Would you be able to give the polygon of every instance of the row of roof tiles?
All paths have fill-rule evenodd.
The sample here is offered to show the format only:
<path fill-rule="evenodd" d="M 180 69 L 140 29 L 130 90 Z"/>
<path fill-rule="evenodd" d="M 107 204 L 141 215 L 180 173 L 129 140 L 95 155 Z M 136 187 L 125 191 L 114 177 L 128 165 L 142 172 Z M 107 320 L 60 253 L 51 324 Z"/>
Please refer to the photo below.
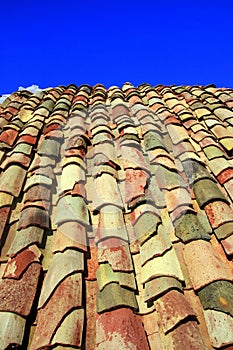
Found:
<path fill-rule="evenodd" d="M 17 345 L 27 349 L 69 348 L 104 349 L 108 348 L 137 349 L 209 349 L 233 346 L 233 318 L 232 309 L 233 275 L 232 261 L 233 249 L 233 165 L 232 161 L 233 141 L 232 125 L 233 121 L 233 92 L 229 89 L 218 89 L 213 86 L 152 86 L 143 84 L 137 88 L 126 82 L 122 88 L 114 87 L 107 89 L 102 85 L 62 86 L 33 93 L 20 91 L 9 96 L 0 106 L 0 155 L 1 267 L 0 316 L 3 326 L 0 332 L 1 349 Z"/>

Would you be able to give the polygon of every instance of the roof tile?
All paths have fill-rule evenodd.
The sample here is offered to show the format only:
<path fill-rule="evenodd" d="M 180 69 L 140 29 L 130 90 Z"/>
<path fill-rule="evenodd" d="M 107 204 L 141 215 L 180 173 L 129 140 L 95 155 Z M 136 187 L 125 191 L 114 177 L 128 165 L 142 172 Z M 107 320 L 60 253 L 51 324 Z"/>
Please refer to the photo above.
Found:
<path fill-rule="evenodd" d="M 161 276 L 159 277 L 153 278 L 152 280 L 148 281 L 145 283 L 144 296 L 144 300 L 147 302 L 162 296 L 162 295 L 166 293 L 170 290 L 178 290 L 182 291 L 182 286 L 181 282 L 176 279 L 176 278 L 168 276 Z"/>
<path fill-rule="evenodd" d="M 225 313 L 213 310 L 205 310 L 204 313 L 205 319 L 210 337 L 212 344 L 212 346 L 216 348 L 220 348 L 224 346 L 229 345 L 233 343 L 233 318 L 229 315 L 225 314 Z"/>
<path fill-rule="evenodd" d="M 26 325 L 26 319 L 14 313 L 10 312 L 0 312 L 0 324 L 5 326 L 0 327 L 0 342 L 2 349 L 5 349 L 17 346 L 21 347 L 23 340 L 25 327 Z"/>
<path fill-rule="evenodd" d="M 66 195 L 59 199 L 58 204 L 56 219 L 56 225 L 59 225 L 65 222 L 74 221 L 80 222 L 80 223 L 84 225 L 88 225 L 89 223 L 89 216 L 87 206 L 83 198 L 79 196 Z"/>
<path fill-rule="evenodd" d="M 164 332 L 165 334 L 176 328 L 177 325 L 185 320 L 192 318 L 192 319 L 196 316 L 186 299 L 184 295 L 179 291 L 175 290 L 171 290 L 159 298 L 156 302 L 156 309 L 159 314 L 159 318 Z"/>
<path fill-rule="evenodd" d="M 81 331 L 81 326 L 79 322 L 78 323 L 79 327 L 71 329 L 69 334 L 66 333 L 66 327 L 62 332 L 62 327 L 59 331 L 59 326 L 62 325 L 62 320 L 64 323 L 64 316 L 69 314 L 72 309 L 82 306 L 82 278 L 80 273 L 75 273 L 65 278 L 56 289 L 51 297 L 45 305 L 38 311 L 37 318 L 37 325 L 36 329 L 31 345 L 30 349 L 33 350 L 48 346 L 51 344 L 53 337 L 57 335 L 61 340 L 66 334 L 71 338 L 68 338 L 79 342 L 79 339 Z M 77 332 L 75 337 L 75 332 Z"/>
<path fill-rule="evenodd" d="M 102 240 L 107 238 L 114 237 L 119 238 L 126 241 L 128 240 L 128 236 L 124 221 L 122 210 L 117 207 L 110 205 L 109 206 L 105 206 L 101 208 L 99 216 L 99 221 L 95 239 L 97 243 Z"/>
<path fill-rule="evenodd" d="M 193 240 L 200 239 L 210 240 L 210 238 L 209 234 L 205 230 L 198 218 L 198 216 L 192 213 L 187 213 L 183 215 L 180 218 L 175 221 L 175 232 L 176 236 L 180 238 L 183 242 L 188 242 Z"/>
<path fill-rule="evenodd" d="M 31 245 L 31 246 L 23 250 L 22 252 L 18 253 L 16 257 L 11 258 L 8 262 L 5 270 L 3 276 L 3 278 L 9 278 L 20 279 L 23 273 L 24 273 L 28 266 L 34 262 L 39 262 L 40 257 L 41 253 L 39 249 L 36 245 Z"/>
<path fill-rule="evenodd" d="M 18 224 L 18 230 L 24 229 L 30 226 L 37 226 L 45 229 L 49 229 L 49 216 L 47 212 L 47 211 L 37 207 L 28 207 L 23 210 L 22 210 L 20 218 Z"/>
<path fill-rule="evenodd" d="M 84 322 L 84 310 L 82 309 L 77 309 L 72 311 L 64 318 L 56 331 L 51 340 L 51 344 L 55 344 L 68 345 L 74 346 L 81 347 L 82 341 Z"/>
<path fill-rule="evenodd" d="M 209 242 L 202 240 L 196 240 L 185 245 L 183 249 L 185 262 L 188 268 L 190 277 L 193 284 L 194 289 L 198 290 L 215 281 L 220 280 L 227 280 L 231 281 L 233 277 L 233 273 L 228 266 L 224 265 L 221 261 L 221 257 L 217 253 Z M 203 269 L 203 266 L 208 266 L 208 269 Z"/>
<path fill-rule="evenodd" d="M 228 281 L 222 281 L 216 281 L 212 283 L 201 289 L 198 293 L 198 295 L 202 303 L 203 307 L 205 310 L 210 309 L 223 312 L 228 313 L 232 316 L 233 316 L 233 283 L 232 283 Z"/>
<path fill-rule="evenodd" d="M 39 299 L 38 308 L 42 308 L 48 301 L 51 296 L 62 281 L 66 277 L 76 272 L 80 272 L 84 271 L 84 257 L 82 252 L 75 251 L 75 250 L 68 249 L 62 253 L 59 252 L 54 255 L 43 283 L 42 291 Z"/>
<path fill-rule="evenodd" d="M 0 176 L 0 191 L 8 193 L 14 196 L 14 197 L 18 197 L 22 189 L 26 174 L 26 170 L 21 167 L 22 166 L 16 165 L 10 165 Z"/>
<path fill-rule="evenodd" d="M 141 84 L 138 88 L 127 82 L 122 88 L 116 86 L 107 89 L 102 85 L 62 86 L 46 89 L 38 93 L 23 91 L 14 93 L 1 105 L 0 162 L 0 208 L 2 219 L 0 225 L 1 237 L 0 273 L 2 278 L 4 311 L 0 311 L 0 316 L 5 315 L 0 335 L 5 347 L 20 347 L 35 349 L 87 348 L 91 350 L 117 347 L 156 350 L 231 348 L 233 342 L 222 327 L 231 332 L 232 257 L 233 253 L 232 208 L 233 193 L 232 178 L 232 144 L 233 126 L 232 107 L 233 93 L 231 89 L 208 86 L 172 86 Z M 42 284 L 40 258 L 44 277 Z M 36 294 L 32 308 L 28 306 Z M 39 269 L 34 274 L 33 265 Z M 32 272 L 25 280 L 28 270 Z M 30 301 L 26 300 L 30 291 Z"/>
<path fill-rule="evenodd" d="M 100 313 L 112 310 L 113 309 L 121 307 L 128 307 L 133 309 L 137 311 L 138 307 L 134 291 L 130 290 L 127 288 L 122 287 L 117 283 L 113 282 L 108 284 L 104 287 L 102 291 L 98 291 L 97 298 L 97 312 Z"/>
<path fill-rule="evenodd" d="M 131 272 L 114 271 L 111 267 L 109 263 L 100 263 L 96 273 L 97 277 L 99 291 L 102 291 L 104 287 L 110 283 L 118 283 L 120 286 L 125 287 L 132 290 L 136 290 L 136 284 L 134 274 Z"/>
<path fill-rule="evenodd" d="M 228 199 L 226 198 L 222 192 L 214 182 L 208 179 L 202 179 L 193 184 L 193 190 L 197 201 L 200 207 L 200 208 L 204 208 L 207 204 L 213 201 L 223 201 L 227 203 L 228 203 Z"/>
<path fill-rule="evenodd" d="M 163 225 L 159 225 L 158 227 L 157 234 L 151 237 L 145 242 L 141 245 L 140 251 L 140 255 L 141 261 L 142 266 L 148 261 L 153 258 L 159 256 L 161 256 L 169 250 L 172 246 L 171 242 L 164 226 Z"/>
<path fill-rule="evenodd" d="M 65 222 L 59 226 L 56 232 L 53 243 L 53 252 L 63 252 L 65 249 L 70 248 L 74 248 L 79 249 L 83 251 L 87 251 L 87 246 L 86 229 L 85 225 L 83 225 L 76 221 L 67 221 L 69 222 Z"/>
<path fill-rule="evenodd" d="M 33 302 L 36 294 L 38 281 L 40 276 L 41 270 L 40 264 L 36 263 L 31 263 L 28 267 L 24 272 L 20 279 L 18 280 L 10 278 L 5 278 L 0 281 L 0 311 L 6 311 L 13 312 L 21 316 L 27 316 L 30 314 Z"/>
<path fill-rule="evenodd" d="M 149 261 L 144 265 L 142 267 L 142 283 L 144 283 L 155 277 L 164 276 L 168 276 L 177 278 L 177 279 L 183 283 L 184 279 L 179 262 L 175 252 L 174 249 L 170 249 L 163 255 L 162 256 L 158 256 Z"/>
<path fill-rule="evenodd" d="M 115 348 L 119 347 L 123 350 L 133 349 L 137 350 L 141 349 L 150 350 L 148 345 L 140 316 L 136 315 L 130 309 L 124 308 L 119 309 L 99 315 L 97 319 L 96 340 L 96 349 L 101 350 Z"/>
<path fill-rule="evenodd" d="M 99 263 L 101 263 L 108 262 L 113 270 L 114 271 L 125 271 L 130 272 L 134 271 L 130 252 L 128 243 L 125 242 L 118 238 L 109 238 L 107 239 L 99 242 L 98 245 L 98 259 Z"/>
<path fill-rule="evenodd" d="M 18 231 L 8 251 L 8 256 L 13 257 L 21 251 L 31 245 L 36 243 L 36 244 L 40 245 L 42 242 L 44 234 L 44 229 L 39 227 L 34 226 L 30 226 L 30 227 Z"/>

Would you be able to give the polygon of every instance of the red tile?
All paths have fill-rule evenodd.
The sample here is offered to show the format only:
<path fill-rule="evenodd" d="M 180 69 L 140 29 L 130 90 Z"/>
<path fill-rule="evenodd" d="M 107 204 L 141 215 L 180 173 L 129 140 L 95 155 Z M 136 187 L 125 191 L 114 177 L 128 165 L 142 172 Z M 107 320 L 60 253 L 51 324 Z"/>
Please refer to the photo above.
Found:
<path fill-rule="evenodd" d="M 35 262 L 39 262 L 40 257 L 41 253 L 39 249 L 36 245 L 31 245 L 18 254 L 13 258 L 8 261 L 6 268 L 3 275 L 3 278 L 8 278 L 19 279 L 22 277 L 21 276 L 31 263 Z"/>
<path fill-rule="evenodd" d="M 103 263 L 108 262 L 111 266 L 114 272 L 115 271 L 126 271 L 128 272 L 133 271 L 133 266 L 130 252 L 128 243 L 120 239 L 114 238 L 110 238 L 105 240 L 98 243 L 98 259 L 99 263 Z"/>
<path fill-rule="evenodd" d="M 125 202 L 127 203 L 131 202 L 134 198 L 136 198 L 145 194 L 145 188 L 147 184 L 149 178 L 149 174 L 144 171 L 140 169 L 126 169 L 125 190 Z"/>
<path fill-rule="evenodd" d="M 197 240 L 184 245 L 183 249 L 184 259 L 188 269 L 191 281 L 195 290 L 198 290 L 203 287 L 214 281 L 221 280 L 228 280 L 232 281 L 233 277 L 233 272 L 222 260 L 221 256 L 217 253 L 212 244 L 206 241 L 202 240 Z M 204 268 L 208 265 L 208 269 Z"/>
<path fill-rule="evenodd" d="M 143 327 L 141 317 L 133 313 L 132 310 L 125 308 L 121 308 L 116 310 L 115 310 L 98 315 L 97 319 L 96 338 L 96 349 L 100 350 L 111 349 L 116 349 L 127 350 L 131 349 L 140 350 L 149 350 L 148 342 L 147 341 L 145 331 Z"/>
<path fill-rule="evenodd" d="M 28 134 L 20 136 L 17 142 L 17 144 L 21 142 L 26 143 L 30 145 L 35 145 L 37 142 L 37 138 L 36 136 L 26 135 Z"/>
<path fill-rule="evenodd" d="M 36 263 L 32 263 L 23 274 L 19 280 L 11 279 L 6 278 L 0 281 L 0 311 L 5 311 L 14 312 L 22 316 L 27 316 L 30 314 L 31 310 L 37 290 L 39 278 L 41 272 L 41 268 L 40 264 Z"/>
<path fill-rule="evenodd" d="M 218 179 L 219 183 L 223 185 L 226 182 L 231 179 L 233 179 L 233 169 L 231 168 L 224 170 L 217 176 L 217 181 Z"/>
<path fill-rule="evenodd" d="M 156 309 L 159 314 L 159 320 L 165 334 L 169 332 L 177 326 L 177 325 L 185 320 L 196 317 L 193 311 L 185 297 L 182 293 L 176 290 L 171 290 L 161 297 L 156 301 Z"/>
<path fill-rule="evenodd" d="M 56 289 L 51 297 L 42 309 L 39 310 L 37 316 L 37 325 L 35 333 L 32 342 L 30 350 L 35 350 L 41 347 L 47 346 L 51 343 L 51 339 L 64 317 L 69 311 L 82 305 L 82 278 L 80 273 L 66 277 Z M 74 324 L 73 332 L 76 332 L 76 328 Z"/>
<path fill-rule="evenodd" d="M 14 129 L 7 129 L 3 131 L 0 135 L 0 142 L 3 142 L 10 146 L 12 146 L 14 143 L 17 137 L 18 133 L 19 132 Z"/>
<path fill-rule="evenodd" d="M 207 204 L 204 208 L 205 211 L 210 223 L 213 228 L 216 228 L 223 224 L 227 222 L 231 222 L 232 220 L 232 226 L 233 224 L 233 211 L 230 206 L 226 203 L 221 201 L 214 201 L 214 202 Z"/>
<path fill-rule="evenodd" d="M 190 321 L 183 324 L 182 324 L 171 333 L 172 342 L 171 349 L 174 350 L 188 350 L 186 349 L 195 350 L 207 350 L 200 333 L 197 322 L 193 321 Z"/>

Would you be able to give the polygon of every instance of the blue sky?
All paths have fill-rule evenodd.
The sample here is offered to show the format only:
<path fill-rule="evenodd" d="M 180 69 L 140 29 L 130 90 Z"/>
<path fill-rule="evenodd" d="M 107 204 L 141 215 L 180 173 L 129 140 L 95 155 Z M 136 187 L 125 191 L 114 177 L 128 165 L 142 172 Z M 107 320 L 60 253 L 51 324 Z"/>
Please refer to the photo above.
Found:
<path fill-rule="evenodd" d="M 42 88 L 51 86 L 88 83 L 92 85 L 98 82 L 108 87 L 112 85 L 120 86 L 126 81 L 130 81 L 135 85 L 145 82 L 152 84 L 173 84 L 202 85 L 213 83 L 220 87 L 233 87 L 233 1 L 228 0 L 164 1 L 99 1 L 21 0 L 3 1 L 1 10 L 0 33 L 1 37 L 0 56 L 0 94 L 12 92 L 20 86 L 38 85 Z"/>

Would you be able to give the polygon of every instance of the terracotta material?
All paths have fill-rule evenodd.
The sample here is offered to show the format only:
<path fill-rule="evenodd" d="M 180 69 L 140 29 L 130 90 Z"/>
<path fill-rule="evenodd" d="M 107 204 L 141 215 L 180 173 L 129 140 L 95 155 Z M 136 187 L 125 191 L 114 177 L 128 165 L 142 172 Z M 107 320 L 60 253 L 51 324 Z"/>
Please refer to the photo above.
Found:
<path fill-rule="evenodd" d="M 59 337 L 59 327 L 65 315 L 69 313 L 69 311 L 75 307 L 80 307 L 82 304 L 82 287 L 81 274 L 77 273 L 72 275 L 65 278 L 54 292 L 50 300 L 46 304 L 43 308 L 38 311 L 36 332 L 35 332 L 30 349 L 39 349 L 40 347 L 48 345 L 52 343 L 53 336 L 56 336 L 57 332 Z M 80 335 L 77 331 L 75 326 L 75 329 L 70 329 L 71 333 L 68 335 L 76 341 L 80 342 Z M 79 320 L 75 319 L 78 324 L 80 328 L 81 326 Z"/>
<path fill-rule="evenodd" d="M 227 280 L 231 281 L 233 277 L 233 273 L 229 267 L 222 263 L 221 258 L 214 249 L 210 243 L 202 240 L 198 240 L 189 243 L 184 246 L 184 257 L 186 265 L 187 265 L 192 283 L 195 290 L 198 290 L 203 287 L 214 281 L 221 280 Z M 208 266 L 208 269 L 203 269 L 203 266 Z"/>
<path fill-rule="evenodd" d="M 36 263 L 32 263 L 26 270 L 23 274 L 19 280 L 5 278 L 0 281 L 0 311 L 4 311 L 13 312 L 18 314 L 22 316 L 27 316 L 30 314 L 31 310 L 34 300 L 36 294 L 38 281 L 40 276 L 41 269 L 40 264 Z"/>
<path fill-rule="evenodd" d="M 177 325 L 183 321 L 191 318 L 195 318 L 195 314 L 191 308 L 184 295 L 176 290 L 171 290 L 164 295 L 160 297 L 156 303 L 156 308 L 159 314 L 159 320 L 165 334 L 176 328 Z"/>
<path fill-rule="evenodd" d="M 31 245 L 30 247 L 25 249 L 15 257 L 9 260 L 2 278 L 12 278 L 17 279 L 21 278 L 21 276 L 30 264 L 34 262 L 39 262 L 40 256 L 41 256 L 41 252 L 40 251 L 36 245 Z"/>
<path fill-rule="evenodd" d="M 69 249 L 62 253 L 58 253 L 54 254 L 53 258 L 49 267 L 49 269 L 43 282 L 43 285 L 38 304 L 38 308 L 43 307 L 55 290 L 59 285 L 65 277 L 76 272 L 82 272 L 84 269 L 83 253 L 73 250 Z"/>
<path fill-rule="evenodd" d="M 140 317 L 133 314 L 132 310 L 125 308 L 120 308 L 120 309 L 102 314 L 98 316 L 97 320 L 96 339 L 96 349 L 101 349 L 103 350 L 107 348 L 114 349 L 120 348 L 123 350 L 129 349 L 131 348 L 137 350 L 141 349 L 150 350 L 146 339 L 146 335 L 141 322 Z"/>
<path fill-rule="evenodd" d="M 212 85 L 176 86 L 142 84 L 136 87 L 126 82 L 122 87 L 114 86 L 107 88 L 100 84 L 59 86 L 32 93 L 26 90 L 13 92 L 0 106 L 0 248 L 0 348 L 22 347 L 26 350 L 59 349 L 104 349 L 196 350 L 231 349 L 233 345 L 232 333 L 233 229 L 232 203 L 233 199 L 232 157 L 233 121 L 233 90 Z"/>

